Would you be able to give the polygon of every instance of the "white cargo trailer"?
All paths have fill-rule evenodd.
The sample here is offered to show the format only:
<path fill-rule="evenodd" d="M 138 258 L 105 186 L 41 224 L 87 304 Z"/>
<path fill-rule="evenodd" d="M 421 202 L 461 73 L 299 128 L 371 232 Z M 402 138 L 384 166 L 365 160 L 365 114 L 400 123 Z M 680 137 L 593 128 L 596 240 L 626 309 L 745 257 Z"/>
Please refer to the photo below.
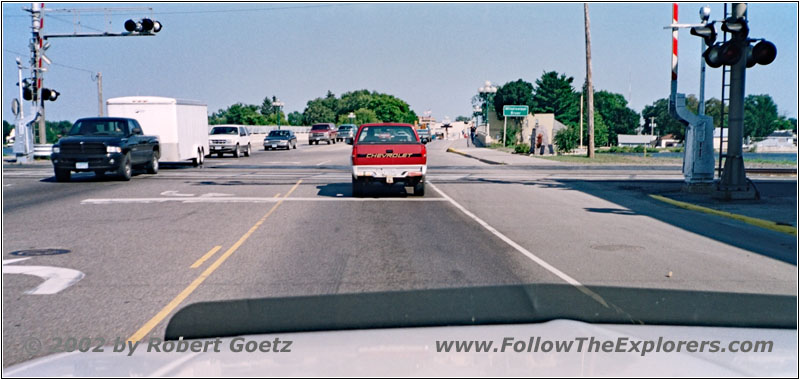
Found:
<path fill-rule="evenodd" d="M 206 104 L 196 101 L 162 97 L 146 96 L 130 96 L 107 99 L 107 105 L 108 115 L 112 117 L 126 117 L 136 119 L 140 124 L 144 134 L 158 136 L 160 147 L 160 162 L 175 162 L 191 160 L 195 166 L 202 164 L 205 156 L 209 152 L 208 129 L 208 116 Z"/>

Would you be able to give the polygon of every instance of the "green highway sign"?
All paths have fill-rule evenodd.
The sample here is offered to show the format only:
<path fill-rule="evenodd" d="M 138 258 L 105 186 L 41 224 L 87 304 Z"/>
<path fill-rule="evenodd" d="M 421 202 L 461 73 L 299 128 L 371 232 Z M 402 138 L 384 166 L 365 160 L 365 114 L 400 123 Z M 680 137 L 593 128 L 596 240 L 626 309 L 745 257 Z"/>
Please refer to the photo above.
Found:
<path fill-rule="evenodd" d="M 505 105 L 503 108 L 503 115 L 506 117 L 524 117 L 528 115 L 529 111 L 529 107 L 525 105 Z"/>

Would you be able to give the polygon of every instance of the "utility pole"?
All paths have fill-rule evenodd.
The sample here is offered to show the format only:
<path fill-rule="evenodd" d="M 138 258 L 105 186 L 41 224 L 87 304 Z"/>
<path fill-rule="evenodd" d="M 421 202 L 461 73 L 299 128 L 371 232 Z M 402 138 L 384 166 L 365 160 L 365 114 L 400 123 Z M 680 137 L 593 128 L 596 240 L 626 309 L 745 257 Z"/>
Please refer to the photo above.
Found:
<path fill-rule="evenodd" d="M 44 3 L 32 3 L 31 11 L 32 21 L 32 39 L 30 44 L 33 58 L 32 65 L 34 89 L 33 92 L 33 101 L 39 105 L 39 117 L 38 122 L 39 144 L 46 144 L 46 128 L 44 102 L 40 94 L 42 86 L 44 68 L 42 67 L 43 53 L 43 40 L 40 34 L 43 24 L 42 10 Z"/>
<path fill-rule="evenodd" d="M 97 82 L 98 100 L 98 116 L 103 117 L 104 115 L 103 93 L 102 78 L 102 73 L 98 71 L 95 77 L 95 78 Z"/>
<path fill-rule="evenodd" d="M 594 158 L 595 154 L 594 150 L 595 146 L 594 139 L 594 118 L 593 95 L 592 73 L 591 64 L 591 50 L 590 27 L 588 4 L 584 2 L 585 30 L 586 52 L 586 71 L 588 107 L 587 117 L 588 119 L 588 158 Z"/>
<path fill-rule="evenodd" d="M 654 121 L 655 117 L 651 116 L 650 118 L 651 136 L 655 135 L 654 134 L 654 129 L 655 123 Z"/>
<path fill-rule="evenodd" d="M 584 100 L 583 93 L 581 93 L 580 102 L 580 113 L 579 134 L 579 149 L 583 148 L 582 142 L 583 124 L 583 108 Z"/>

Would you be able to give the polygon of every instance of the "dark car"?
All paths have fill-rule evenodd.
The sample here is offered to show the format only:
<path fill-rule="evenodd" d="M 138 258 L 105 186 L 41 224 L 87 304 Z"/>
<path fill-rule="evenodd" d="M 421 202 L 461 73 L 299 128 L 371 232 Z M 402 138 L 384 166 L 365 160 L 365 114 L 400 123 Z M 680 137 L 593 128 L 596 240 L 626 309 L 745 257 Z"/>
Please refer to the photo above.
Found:
<path fill-rule="evenodd" d="M 289 130 L 273 130 L 266 136 L 263 142 L 264 150 L 277 149 L 284 149 L 288 150 L 297 148 L 297 140 L 296 136 L 293 131 Z"/>
<path fill-rule="evenodd" d="M 147 136 L 143 134 L 141 127 L 135 119 L 107 117 L 80 118 L 72 127 L 66 136 L 60 139 L 53 147 L 51 158 L 54 168 L 56 180 L 60 182 L 70 181 L 71 172 L 93 172 L 99 177 L 109 171 L 113 171 L 124 180 L 130 180 L 134 166 L 144 166 L 149 174 L 155 174 L 158 170 L 158 159 L 160 154 L 158 137 L 154 136 Z"/>

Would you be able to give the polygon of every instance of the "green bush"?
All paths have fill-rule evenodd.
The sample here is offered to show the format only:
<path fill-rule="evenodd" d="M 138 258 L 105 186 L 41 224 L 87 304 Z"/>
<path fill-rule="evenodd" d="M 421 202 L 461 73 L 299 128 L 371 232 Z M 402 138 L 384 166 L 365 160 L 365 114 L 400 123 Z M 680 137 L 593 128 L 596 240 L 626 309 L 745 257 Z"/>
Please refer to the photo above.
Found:
<path fill-rule="evenodd" d="M 632 148 L 631 152 L 636 153 L 644 153 L 645 149 L 645 146 L 641 145 L 639 145 L 637 146 Z M 647 149 L 655 154 L 655 149 L 649 148 L 651 149 Z"/>
<path fill-rule="evenodd" d="M 523 144 L 519 144 L 515 145 L 514 150 L 515 153 L 519 153 L 526 154 L 530 152 L 530 145 L 525 143 L 521 143 Z"/>
<path fill-rule="evenodd" d="M 579 134 L 577 130 L 573 125 L 569 127 L 558 131 L 555 136 L 554 141 L 557 148 L 558 152 L 563 153 L 571 152 L 578 146 Z"/>

